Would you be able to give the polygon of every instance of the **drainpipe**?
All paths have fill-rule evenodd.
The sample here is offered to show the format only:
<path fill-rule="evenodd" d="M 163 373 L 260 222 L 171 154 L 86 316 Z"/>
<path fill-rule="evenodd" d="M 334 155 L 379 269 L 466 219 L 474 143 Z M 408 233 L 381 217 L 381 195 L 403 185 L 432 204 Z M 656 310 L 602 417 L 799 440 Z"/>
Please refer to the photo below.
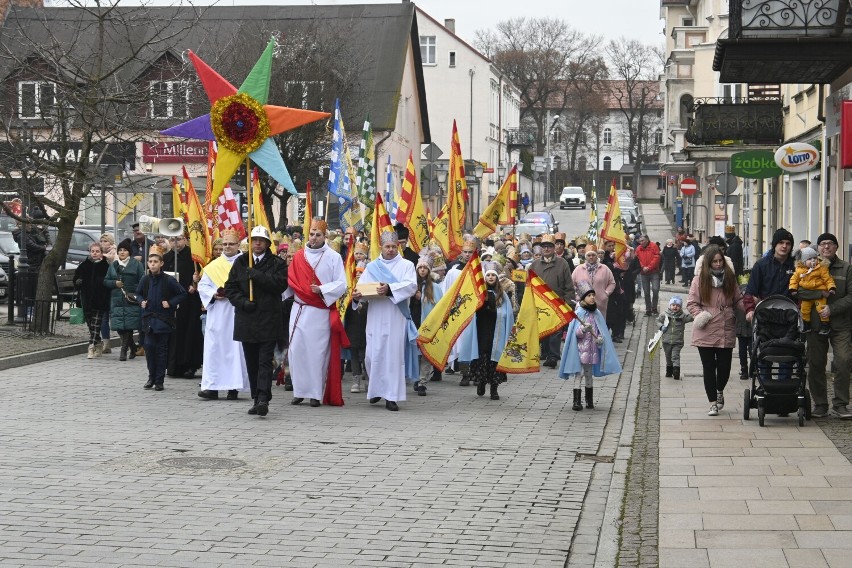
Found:
<path fill-rule="evenodd" d="M 474 96 L 473 79 L 476 71 L 472 68 L 469 69 L 470 85 L 470 115 L 469 138 L 469 159 L 473 159 L 473 114 Z"/>

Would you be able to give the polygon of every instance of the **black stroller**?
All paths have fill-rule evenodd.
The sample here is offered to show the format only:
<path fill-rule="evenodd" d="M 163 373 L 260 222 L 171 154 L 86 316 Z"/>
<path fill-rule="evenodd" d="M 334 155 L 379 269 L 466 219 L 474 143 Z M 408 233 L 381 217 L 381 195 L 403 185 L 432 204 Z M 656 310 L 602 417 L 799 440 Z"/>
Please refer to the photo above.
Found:
<path fill-rule="evenodd" d="M 803 325 L 798 307 L 791 299 L 780 295 L 773 295 L 763 300 L 756 306 L 753 317 L 753 335 L 749 369 L 751 388 L 744 391 L 743 419 L 749 420 L 750 408 L 757 408 L 759 425 L 764 426 L 765 414 L 787 414 L 798 412 L 799 425 L 804 426 L 805 420 L 811 420 L 811 402 L 809 392 L 806 388 L 805 347 L 803 340 Z"/>

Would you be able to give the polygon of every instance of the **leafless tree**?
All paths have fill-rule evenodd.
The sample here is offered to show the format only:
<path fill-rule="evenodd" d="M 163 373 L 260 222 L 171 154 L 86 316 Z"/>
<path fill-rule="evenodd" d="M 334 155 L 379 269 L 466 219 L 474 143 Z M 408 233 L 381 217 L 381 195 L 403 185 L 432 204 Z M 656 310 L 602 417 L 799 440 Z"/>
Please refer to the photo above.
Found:
<path fill-rule="evenodd" d="M 595 40 L 570 27 L 566 21 L 553 18 L 517 18 L 499 22 L 494 30 L 481 30 L 476 33 L 475 45 L 500 68 L 520 91 L 521 107 L 521 123 L 531 119 L 538 131 L 537 154 L 543 156 L 546 139 L 545 134 L 550 125 L 546 124 L 548 113 L 559 114 L 568 106 L 574 82 L 584 78 L 587 65 L 597 57 L 597 44 Z"/>
<path fill-rule="evenodd" d="M 196 23 L 197 17 L 175 21 L 168 9 L 153 12 L 145 7 L 116 7 L 114 2 L 69 0 L 64 5 L 74 8 L 51 13 L 38 9 L 9 8 L 0 39 L 0 73 L 5 79 L 4 96 L 0 102 L 0 128 L 7 139 L 0 156 L 0 173 L 8 185 L 19 189 L 25 202 L 53 214 L 39 224 L 54 226 L 58 231 L 53 247 L 40 267 L 36 292 L 36 310 L 32 328 L 37 332 L 48 331 L 54 272 L 65 262 L 74 225 L 84 199 L 92 193 L 98 170 L 119 144 L 134 143 L 150 132 L 150 123 L 145 120 L 145 110 L 151 98 L 149 84 L 135 80 L 141 61 L 150 60 L 151 54 L 162 52 Z M 32 140 L 21 139 L 22 123 L 29 116 Z M 45 193 L 34 192 L 33 179 L 45 180 Z M 22 216 L 10 215 L 20 222 L 31 223 L 27 210 Z M 22 83 L 27 85 L 28 92 L 20 91 Z M 38 151 L 48 146 L 52 148 L 51 152 Z"/>
<path fill-rule="evenodd" d="M 626 134 L 626 154 L 633 167 L 633 180 L 634 188 L 639 189 L 641 166 L 651 153 L 651 144 L 653 133 L 661 123 L 657 113 L 662 109 L 662 103 L 659 98 L 659 83 L 658 78 L 662 68 L 661 50 L 642 44 L 638 41 L 621 38 L 610 42 L 605 49 L 611 79 L 610 86 L 612 96 L 617 102 L 620 111 L 624 118 Z"/>

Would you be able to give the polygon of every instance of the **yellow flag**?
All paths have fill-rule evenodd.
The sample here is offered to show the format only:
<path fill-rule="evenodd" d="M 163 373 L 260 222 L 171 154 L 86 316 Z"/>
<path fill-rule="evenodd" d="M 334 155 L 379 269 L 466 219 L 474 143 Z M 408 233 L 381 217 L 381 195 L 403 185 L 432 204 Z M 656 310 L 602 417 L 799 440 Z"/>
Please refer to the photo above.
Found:
<path fill-rule="evenodd" d="M 351 302 L 351 298 L 356 282 L 356 276 L 355 271 L 356 265 L 354 257 L 355 242 L 353 240 L 348 247 L 347 256 L 344 265 L 344 271 L 347 283 L 346 291 L 342 297 L 338 300 L 338 311 L 341 322 L 345 321 L 345 316 L 347 308 Z"/>
<path fill-rule="evenodd" d="M 611 241 L 615 243 L 615 263 L 622 268 L 626 267 L 628 250 L 627 239 L 622 221 L 616 186 L 614 180 L 609 195 L 603 226 L 601 230 L 601 239 L 604 241 Z"/>
<path fill-rule="evenodd" d="M 498 225 L 514 225 L 517 208 L 517 171 L 515 166 L 511 170 L 494 200 L 481 215 L 478 223 L 473 232 L 475 236 L 482 239 L 494 233 Z"/>
<path fill-rule="evenodd" d="M 528 281 L 524 296 L 524 300 L 527 294 L 531 293 L 535 296 L 537 312 L 537 324 L 539 337 L 543 338 L 550 335 L 568 324 L 575 316 L 567 302 L 555 293 L 540 277 L 530 270 L 528 274 Z"/>
<path fill-rule="evenodd" d="M 467 188 L 464 165 L 458 133 L 455 121 L 454 121 L 448 177 L 448 200 L 435 222 L 433 233 L 433 237 L 442 250 L 444 257 L 448 260 L 453 260 L 458 257 L 462 249 L 462 231 L 465 222 L 466 202 L 468 193 Z"/>
<path fill-rule="evenodd" d="M 173 217 L 182 219 L 187 224 L 185 201 L 185 196 L 182 191 L 176 176 L 172 176 L 173 190 L 172 196 L 173 206 Z M 184 167 L 184 176 L 186 179 L 185 171 Z"/>
<path fill-rule="evenodd" d="M 370 260 L 378 259 L 381 254 L 381 245 L 380 241 L 381 233 L 388 231 L 394 231 L 393 227 L 390 222 L 389 216 L 387 212 L 381 192 L 376 192 L 375 205 L 373 218 L 373 222 L 371 227 Z"/>
<path fill-rule="evenodd" d="M 540 348 L 536 300 L 535 293 L 525 293 L 516 319 L 496 368 L 497 371 L 513 374 L 533 373 L 540 371 Z M 530 278 L 528 273 L 527 282 L 528 287 Z"/>
<path fill-rule="evenodd" d="M 194 262 L 203 267 L 209 262 L 212 256 L 212 249 L 205 214 L 197 194 L 184 167 L 183 171 L 186 193 L 187 231 L 191 255 Z"/>
<path fill-rule="evenodd" d="M 402 185 L 402 193 L 397 212 L 397 221 L 403 223 L 410 231 L 409 245 L 414 252 L 418 252 L 428 246 L 430 238 L 430 224 L 424 208 L 419 186 L 417 180 L 412 154 L 410 152 Z"/>
<path fill-rule="evenodd" d="M 266 228 L 270 235 L 272 234 L 272 228 L 267 217 L 260 185 L 257 168 L 254 168 L 252 172 L 252 204 L 253 208 L 252 215 L 252 227 L 261 226 Z"/>
<path fill-rule="evenodd" d="M 417 341 L 424 357 L 436 368 L 444 368 L 453 345 L 458 337 L 467 326 L 485 300 L 486 289 L 480 261 L 478 255 L 473 255 L 459 277 L 421 324 Z"/>
<path fill-rule="evenodd" d="M 305 244 L 310 234 L 310 228 L 313 216 L 311 183 L 308 179 L 306 187 L 306 199 L 304 209 L 304 214 L 302 236 Z"/>

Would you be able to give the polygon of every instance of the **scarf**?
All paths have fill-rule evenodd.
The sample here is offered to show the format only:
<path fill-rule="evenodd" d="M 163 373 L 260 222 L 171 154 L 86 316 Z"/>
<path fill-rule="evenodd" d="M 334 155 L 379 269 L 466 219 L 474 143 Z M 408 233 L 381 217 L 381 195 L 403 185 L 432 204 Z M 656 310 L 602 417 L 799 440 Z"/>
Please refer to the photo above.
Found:
<path fill-rule="evenodd" d="M 711 270 L 711 284 L 713 288 L 721 288 L 724 283 L 724 270 L 716 272 Z"/>
<path fill-rule="evenodd" d="M 115 263 L 116 261 L 120 267 L 125 268 L 126 268 L 129 262 L 131 257 L 129 256 L 125 259 L 126 260 L 116 259 Z"/>
<path fill-rule="evenodd" d="M 597 262 L 591 264 L 587 262 L 584 265 L 587 272 L 588 272 L 591 283 L 594 281 L 594 275 L 598 268 L 601 263 Z"/>

